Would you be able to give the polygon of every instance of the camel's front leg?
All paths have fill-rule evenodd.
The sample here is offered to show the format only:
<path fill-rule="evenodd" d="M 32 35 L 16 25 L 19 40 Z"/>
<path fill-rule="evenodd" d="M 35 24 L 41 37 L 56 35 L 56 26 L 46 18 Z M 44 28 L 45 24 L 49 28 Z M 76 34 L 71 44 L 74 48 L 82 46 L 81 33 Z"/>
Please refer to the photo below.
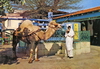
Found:
<path fill-rule="evenodd" d="M 32 63 L 34 61 L 32 60 L 39 61 L 38 58 L 38 53 L 37 55 L 38 51 L 37 43 L 35 42 L 31 42 L 30 47 L 30 52 L 29 63 Z"/>
<path fill-rule="evenodd" d="M 30 41 L 29 47 L 30 49 L 30 54 L 29 61 L 27 62 L 32 63 L 33 61 L 34 59 L 35 61 L 35 47 L 36 49 L 35 41 Z"/>
<path fill-rule="evenodd" d="M 34 57 L 35 47 L 34 46 L 36 45 L 32 44 L 35 42 L 32 43 L 32 41 L 29 45 L 30 52 L 29 56 L 29 60 L 28 63 L 32 63 L 34 59 Z"/>
<path fill-rule="evenodd" d="M 30 54 L 29 61 L 27 62 L 32 63 L 33 61 L 33 49 L 30 50 Z"/>
<path fill-rule="evenodd" d="M 35 50 L 31 49 L 30 52 L 29 63 L 32 63 L 34 61 L 32 60 L 39 61 L 38 56 L 38 51 L 37 46 Z M 35 55 L 34 53 L 35 51 Z"/>

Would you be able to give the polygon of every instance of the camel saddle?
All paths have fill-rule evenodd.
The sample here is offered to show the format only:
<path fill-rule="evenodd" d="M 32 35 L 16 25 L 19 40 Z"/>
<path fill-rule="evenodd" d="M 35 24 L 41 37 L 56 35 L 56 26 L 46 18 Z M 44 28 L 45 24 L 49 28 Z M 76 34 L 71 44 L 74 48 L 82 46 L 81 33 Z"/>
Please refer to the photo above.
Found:
<path fill-rule="evenodd" d="M 29 33 L 30 35 L 33 31 L 34 32 L 40 29 L 40 27 L 38 26 L 33 25 L 33 22 L 29 20 L 24 20 L 26 21 L 23 21 L 19 27 L 21 30 L 20 29 L 19 33 L 22 32 L 23 32 L 24 28 L 28 28 L 30 32 Z"/>
<path fill-rule="evenodd" d="M 44 38 L 43 35 L 44 35 L 43 31 L 39 31 L 41 30 L 39 26 L 37 26 L 33 25 L 33 22 L 29 20 L 24 20 L 26 21 L 23 21 L 19 27 L 20 29 L 19 33 L 22 32 L 23 32 L 24 28 L 28 28 L 29 32 L 28 35 L 32 34 L 32 33 L 36 33 L 34 34 L 33 34 L 35 38 L 37 42 L 39 39 L 40 41 L 40 37 L 43 37 L 41 39 L 45 39 Z"/>

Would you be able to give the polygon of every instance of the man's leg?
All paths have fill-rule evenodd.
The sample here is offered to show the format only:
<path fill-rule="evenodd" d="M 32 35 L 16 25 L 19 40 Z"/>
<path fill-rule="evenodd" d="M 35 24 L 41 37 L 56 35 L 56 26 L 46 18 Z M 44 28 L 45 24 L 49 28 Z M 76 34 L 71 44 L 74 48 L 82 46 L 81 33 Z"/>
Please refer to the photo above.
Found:
<path fill-rule="evenodd" d="M 69 52 L 69 55 L 68 56 L 72 58 L 73 58 L 73 50 L 72 48 Z"/>

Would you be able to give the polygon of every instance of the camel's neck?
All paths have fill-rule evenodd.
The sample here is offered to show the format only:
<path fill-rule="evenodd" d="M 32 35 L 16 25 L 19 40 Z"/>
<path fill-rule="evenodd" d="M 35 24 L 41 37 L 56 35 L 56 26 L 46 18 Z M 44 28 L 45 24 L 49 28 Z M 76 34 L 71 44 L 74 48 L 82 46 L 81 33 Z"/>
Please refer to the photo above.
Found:
<path fill-rule="evenodd" d="M 46 40 L 50 38 L 55 32 L 55 29 L 49 27 L 45 32 L 45 36 L 44 40 Z"/>
<path fill-rule="evenodd" d="M 35 34 L 39 36 L 34 38 L 37 38 L 35 39 L 39 40 L 39 38 L 42 40 L 47 40 L 48 39 L 55 33 L 55 29 L 49 27 L 45 32 L 43 31 L 38 32 Z"/>

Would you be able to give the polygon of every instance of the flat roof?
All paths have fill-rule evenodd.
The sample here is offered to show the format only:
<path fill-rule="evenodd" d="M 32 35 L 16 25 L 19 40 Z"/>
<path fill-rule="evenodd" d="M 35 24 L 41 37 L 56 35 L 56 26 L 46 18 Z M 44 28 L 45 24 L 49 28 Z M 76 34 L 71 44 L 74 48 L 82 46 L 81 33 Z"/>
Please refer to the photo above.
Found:
<path fill-rule="evenodd" d="M 91 12 L 95 11 L 100 10 L 100 6 L 99 6 L 97 7 L 96 7 L 88 9 L 75 12 L 68 14 L 56 17 L 52 18 L 54 19 L 57 19 L 70 16 L 81 14 Z"/>

